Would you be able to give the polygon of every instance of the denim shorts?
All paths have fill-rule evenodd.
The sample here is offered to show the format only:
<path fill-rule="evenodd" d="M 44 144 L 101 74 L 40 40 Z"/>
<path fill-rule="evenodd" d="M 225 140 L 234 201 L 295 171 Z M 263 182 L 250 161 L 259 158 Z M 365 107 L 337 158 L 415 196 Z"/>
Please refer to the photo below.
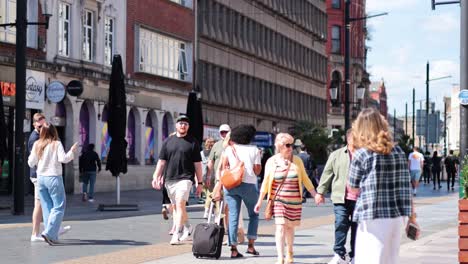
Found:
<path fill-rule="evenodd" d="M 411 180 L 417 182 L 419 181 L 421 175 L 421 171 L 419 170 L 410 170 L 410 172 Z"/>

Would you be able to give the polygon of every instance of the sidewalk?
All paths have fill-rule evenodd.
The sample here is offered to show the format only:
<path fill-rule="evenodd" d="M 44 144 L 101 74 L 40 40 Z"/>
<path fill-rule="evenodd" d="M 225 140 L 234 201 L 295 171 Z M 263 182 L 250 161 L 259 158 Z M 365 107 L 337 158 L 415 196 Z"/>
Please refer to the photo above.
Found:
<path fill-rule="evenodd" d="M 457 263 L 458 258 L 457 219 L 457 197 L 455 193 L 450 200 L 428 205 L 420 204 L 416 203 L 419 223 L 422 230 L 422 237 L 417 241 L 413 241 L 403 237 L 401 249 L 400 250 L 400 263 L 405 264 L 426 264 Z M 333 256 L 333 239 L 334 226 L 330 224 L 313 228 L 296 231 L 294 247 L 296 264 L 305 263 L 327 263 Z M 238 264 L 247 263 L 270 264 L 276 262 L 276 251 L 275 246 L 274 233 L 272 232 L 268 235 L 260 235 L 256 247 L 262 256 L 254 257 L 244 254 L 245 258 L 234 260 Z M 163 258 L 148 262 L 145 264 L 155 264 L 162 263 L 166 264 L 187 263 L 195 264 L 207 262 L 216 260 L 198 259 L 194 258 L 191 253 L 187 253 L 178 256 Z M 227 263 L 231 261 L 230 257 L 229 247 L 223 247 L 222 257 L 215 263 Z M 247 247 L 245 244 L 238 247 L 240 252 L 244 253 Z"/>

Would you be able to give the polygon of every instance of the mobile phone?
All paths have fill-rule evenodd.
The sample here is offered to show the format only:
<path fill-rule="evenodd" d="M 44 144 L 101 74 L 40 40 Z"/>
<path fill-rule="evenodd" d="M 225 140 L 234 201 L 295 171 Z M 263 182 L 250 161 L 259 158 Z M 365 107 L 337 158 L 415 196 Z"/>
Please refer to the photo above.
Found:
<path fill-rule="evenodd" d="M 407 236 L 409 239 L 416 240 L 417 238 L 418 228 L 415 224 L 411 223 L 408 226 L 407 232 Z"/>

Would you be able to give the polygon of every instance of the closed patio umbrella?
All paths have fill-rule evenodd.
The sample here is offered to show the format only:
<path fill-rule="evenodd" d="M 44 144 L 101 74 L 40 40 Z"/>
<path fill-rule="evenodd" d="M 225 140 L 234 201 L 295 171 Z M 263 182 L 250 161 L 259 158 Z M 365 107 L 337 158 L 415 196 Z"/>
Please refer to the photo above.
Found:
<path fill-rule="evenodd" d="M 107 156 L 106 170 L 108 170 L 116 177 L 117 187 L 117 205 L 99 205 L 99 210 L 137 210 L 137 205 L 120 205 L 120 173 L 127 173 L 127 155 L 126 157 L 127 141 L 125 140 L 126 120 L 126 103 L 125 80 L 122 64 L 122 60 L 120 55 L 114 55 L 112 65 L 109 89 L 108 112 L 108 132 L 111 140 L 108 157 Z"/>
<path fill-rule="evenodd" d="M 5 118 L 3 101 L 3 97 L 1 89 L 0 90 L 0 165 L 3 165 L 4 160 L 8 158 L 6 140 L 7 134 L 6 136 L 7 127 L 5 122 Z"/>
<path fill-rule="evenodd" d="M 202 107 L 200 99 L 197 98 L 197 93 L 193 91 L 189 93 L 187 104 L 186 114 L 190 121 L 190 127 L 188 133 L 190 135 L 197 139 L 200 144 L 203 140 L 203 126 Z"/>

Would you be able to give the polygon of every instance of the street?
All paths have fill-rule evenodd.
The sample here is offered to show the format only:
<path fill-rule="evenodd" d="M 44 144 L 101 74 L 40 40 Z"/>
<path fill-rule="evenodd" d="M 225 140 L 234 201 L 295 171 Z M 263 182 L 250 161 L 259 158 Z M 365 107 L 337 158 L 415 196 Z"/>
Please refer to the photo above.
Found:
<path fill-rule="evenodd" d="M 204 259 L 195 259 L 191 253 L 191 241 L 179 246 L 170 246 L 168 232 L 172 222 L 163 220 L 160 214 L 160 192 L 149 190 L 134 192 L 124 192 L 125 202 L 139 203 L 140 211 L 132 212 L 101 212 L 95 211 L 98 204 L 82 203 L 77 195 L 68 197 L 68 205 L 64 225 L 72 225 L 72 230 L 61 238 L 62 245 L 50 247 L 45 243 L 31 243 L 29 240 L 31 229 L 28 216 L 10 216 L 5 214 L 0 216 L 1 244 L 2 263 L 113 263 L 180 263 L 189 261 L 193 263 L 204 263 Z M 421 185 L 415 201 L 418 221 L 422 229 L 422 238 L 414 242 L 407 239 L 402 239 L 401 256 L 401 263 L 455 263 L 457 258 L 457 193 L 452 192 L 448 193 L 444 189 L 433 191 L 432 185 Z M 333 225 L 332 206 L 327 199 L 327 204 L 318 207 L 309 199 L 303 210 L 303 223 L 296 233 L 295 248 L 295 263 L 326 263 L 333 255 Z M 271 222 L 261 220 L 259 230 L 259 238 L 256 245 L 261 255 L 257 257 L 246 256 L 243 260 L 236 259 L 236 263 L 273 263 L 276 258 L 274 238 L 274 227 Z M 193 202 L 189 208 L 192 225 L 202 222 L 202 207 Z M 224 247 L 222 257 L 218 262 L 223 263 L 230 261 L 228 247 Z M 113 199 L 112 193 L 101 195 L 101 199 Z M 246 244 L 239 246 L 241 252 L 246 251 Z"/>

